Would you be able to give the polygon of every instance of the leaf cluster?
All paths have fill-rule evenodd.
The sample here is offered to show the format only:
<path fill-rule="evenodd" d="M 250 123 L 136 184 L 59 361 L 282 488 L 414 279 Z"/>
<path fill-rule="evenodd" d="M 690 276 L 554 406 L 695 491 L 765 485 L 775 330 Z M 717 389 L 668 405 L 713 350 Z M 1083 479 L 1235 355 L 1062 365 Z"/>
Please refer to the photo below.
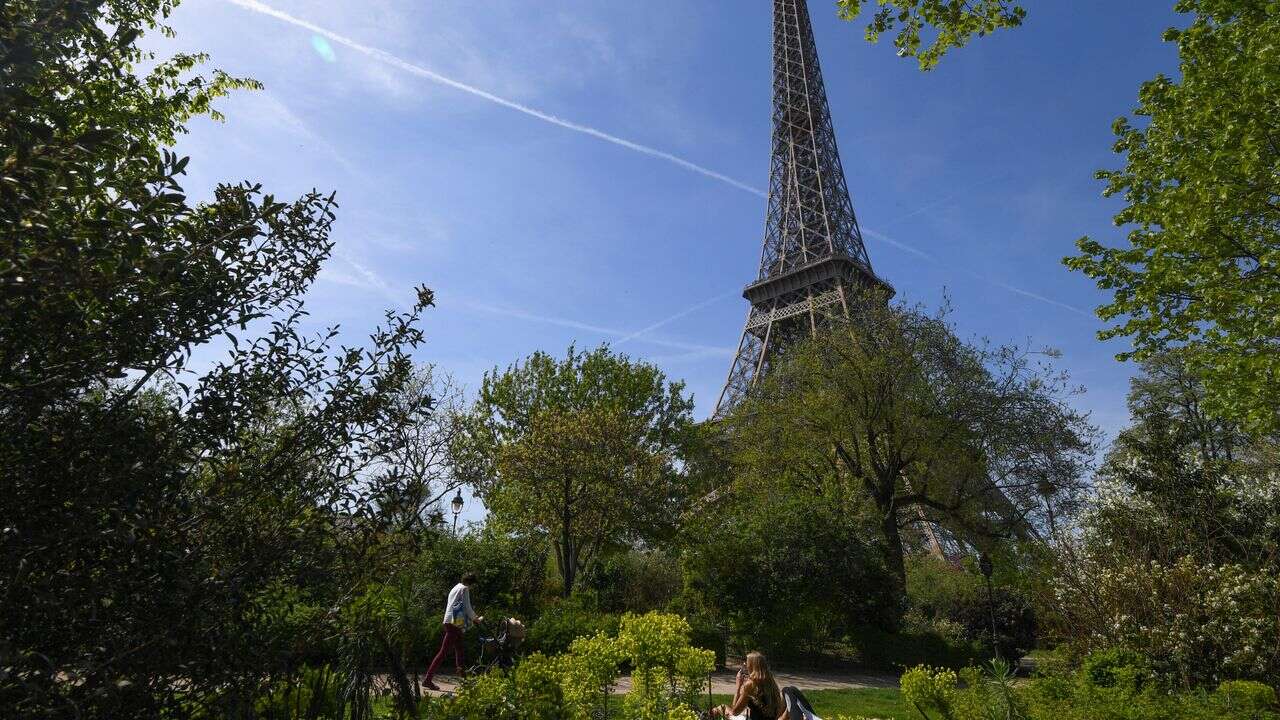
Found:
<path fill-rule="evenodd" d="M 931 70 L 950 49 L 964 47 L 974 36 L 981 37 L 1001 29 L 1019 27 L 1025 18 L 1025 10 L 1018 4 L 1009 0 L 875 0 L 879 7 L 865 29 L 867 42 L 877 43 L 881 35 L 897 29 L 894 45 L 899 56 L 917 58 L 921 70 Z M 867 0 L 838 0 L 840 16 L 846 20 L 855 20 L 862 12 Z"/>
<path fill-rule="evenodd" d="M 1099 335 L 1103 338 L 1129 337 L 1134 347 L 1118 358 L 1149 359 L 1167 350 L 1182 349 L 1184 358 L 1206 383 L 1205 409 L 1261 434 L 1280 429 L 1280 316 L 1274 311 L 1280 300 L 1280 77 L 1280 51 L 1273 39 L 1280 33 L 1280 6 L 1265 0 L 1181 0 L 1175 9 L 1192 16 L 1188 27 L 1168 30 L 1163 37 L 1177 46 L 1180 60 L 1179 77 L 1158 76 L 1142 85 L 1133 118 L 1116 120 L 1114 151 L 1124 157 L 1124 168 L 1099 171 L 1107 195 L 1120 197 L 1126 205 L 1115 217 L 1116 225 L 1129 228 L 1126 245 L 1112 248 L 1085 236 L 1077 244 L 1081 254 L 1065 259 L 1066 266 L 1085 274 L 1114 297 L 1097 311 L 1102 320 L 1116 322 Z"/>

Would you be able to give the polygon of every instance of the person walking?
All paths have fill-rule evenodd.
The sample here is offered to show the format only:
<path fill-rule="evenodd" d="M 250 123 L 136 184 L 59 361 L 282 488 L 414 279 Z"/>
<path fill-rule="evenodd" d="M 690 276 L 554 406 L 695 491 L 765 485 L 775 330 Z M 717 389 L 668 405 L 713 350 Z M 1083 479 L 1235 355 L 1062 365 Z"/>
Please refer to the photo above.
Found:
<path fill-rule="evenodd" d="M 429 666 L 423 685 L 429 690 L 436 691 L 440 689 L 433 681 L 436 672 L 448 652 L 452 650 L 458 675 L 465 677 L 464 661 L 463 634 L 472 624 L 482 622 L 484 617 L 476 615 L 471 603 L 470 587 L 476 583 L 475 573 L 466 573 L 448 594 L 443 622 L 443 635 L 439 650 Z"/>

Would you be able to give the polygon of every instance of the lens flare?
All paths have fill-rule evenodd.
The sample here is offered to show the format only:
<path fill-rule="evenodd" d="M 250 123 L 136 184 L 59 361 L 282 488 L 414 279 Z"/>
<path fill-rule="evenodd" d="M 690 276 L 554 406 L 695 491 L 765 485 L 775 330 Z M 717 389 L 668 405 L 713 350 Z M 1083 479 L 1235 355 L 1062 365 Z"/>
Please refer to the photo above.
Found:
<path fill-rule="evenodd" d="M 327 39 L 319 35 L 311 35 L 311 44 L 316 53 L 325 61 L 331 63 L 336 62 L 336 56 L 334 51 Z"/>

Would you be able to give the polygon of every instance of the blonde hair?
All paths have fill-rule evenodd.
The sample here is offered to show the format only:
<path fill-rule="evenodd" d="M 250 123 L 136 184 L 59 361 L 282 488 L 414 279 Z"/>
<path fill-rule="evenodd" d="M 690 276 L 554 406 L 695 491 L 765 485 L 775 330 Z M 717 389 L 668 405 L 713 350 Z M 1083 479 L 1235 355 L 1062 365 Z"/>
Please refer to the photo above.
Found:
<path fill-rule="evenodd" d="M 780 713 L 782 706 L 780 689 L 770 669 L 766 658 L 762 652 L 754 651 L 747 655 L 745 664 L 748 678 L 752 681 L 755 691 L 754 696 L 761 706 L 761 710 L 775 714 Z"/>

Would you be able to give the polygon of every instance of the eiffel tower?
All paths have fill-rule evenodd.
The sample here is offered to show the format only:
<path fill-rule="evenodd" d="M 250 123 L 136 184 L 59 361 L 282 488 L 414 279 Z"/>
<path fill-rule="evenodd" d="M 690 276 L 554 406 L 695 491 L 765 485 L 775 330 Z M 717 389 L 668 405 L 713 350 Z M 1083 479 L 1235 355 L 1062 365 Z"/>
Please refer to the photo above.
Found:
<path fill-rule="evenodd" d="M 737 353 L 713 415 L 720 418 L 735 406 L 768 371 L 770 364 L 789 346 L 816 333 L 821 326 L 838 319 L 849 319 L 857 296 L 875 288 L 886 299 L 894 294 L 891 286 L 874 274 L 851 202 L 839 156 L 806 0 L 773 0 L 773 76 L 772 157 L 763 249 L 758 278 L 745 288 L 743 295 L 751 304 Z"/>

